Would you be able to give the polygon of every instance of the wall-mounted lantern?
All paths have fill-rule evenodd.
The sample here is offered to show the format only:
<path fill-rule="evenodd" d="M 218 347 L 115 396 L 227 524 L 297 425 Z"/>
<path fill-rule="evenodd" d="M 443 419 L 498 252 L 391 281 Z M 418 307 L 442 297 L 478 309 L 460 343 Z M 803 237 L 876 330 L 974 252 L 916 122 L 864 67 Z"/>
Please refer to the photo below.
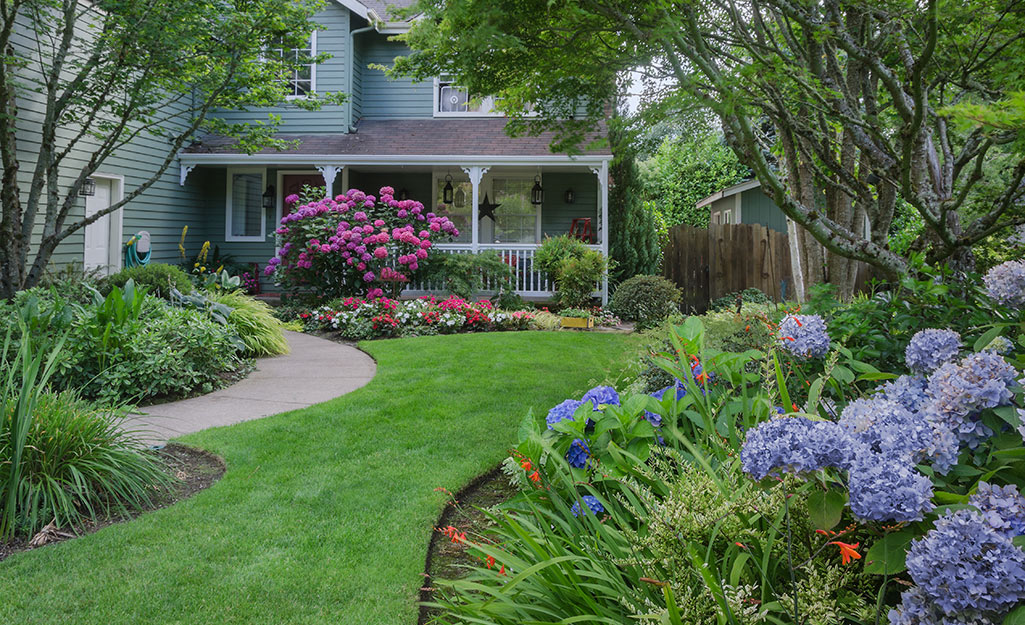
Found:
<path fill-rule="evenodd" d="M 446 184 L 443 189 L 443 198 L 442 202 L 446 204 L 451 204 L 454 200 L 454 191 L 452 183 L 452 178 L 450 174 L 445 177 Z"/>
<path fill-rule="evenodd" d="M 95 181 L 92 177 L 87 177 L 83 182 L 79 192 L 79 196 L 90 197 L 95 196 L 96 190 L 96 186 Z"/>
<path fill-rule="evenodd" d="M 276 203 L 276 191 L 274 185 L 268 185 L 268 186 L 262 196 L 262 204 L 264 209 L 271 209 L 275 207 Z"/>

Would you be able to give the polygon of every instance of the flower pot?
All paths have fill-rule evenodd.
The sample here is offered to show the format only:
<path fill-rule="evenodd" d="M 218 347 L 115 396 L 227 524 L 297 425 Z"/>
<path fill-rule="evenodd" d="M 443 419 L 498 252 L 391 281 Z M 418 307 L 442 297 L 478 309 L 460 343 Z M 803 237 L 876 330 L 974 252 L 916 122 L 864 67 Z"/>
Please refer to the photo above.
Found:
<path fill-rule="evenodd" d="M 567 317 L 561 317 L 561 328 L 580 328 L 585 329 L 594 327 L 594 323 L 593 318 Z"/>

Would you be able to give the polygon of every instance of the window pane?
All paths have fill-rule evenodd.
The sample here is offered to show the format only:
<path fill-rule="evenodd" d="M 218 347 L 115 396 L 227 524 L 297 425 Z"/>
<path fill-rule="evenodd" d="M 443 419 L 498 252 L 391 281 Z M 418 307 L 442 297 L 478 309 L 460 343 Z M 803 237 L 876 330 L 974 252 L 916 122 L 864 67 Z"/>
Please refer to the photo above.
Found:
<path fill-rule="evenodd" d="M 496 211 L 495 232 L 494 240 L 504 243 L 537 243 L 538 210 L 536 206 L 530 203 L 530 191 L 533 186 L 533 179 L 494 179 L 493 184 L 495 202 L 501 205 Z"/>
<path fill-rule="evenodd" d="M 453 203 L 448 205 L 443 203 L 443 192 L 447 181 L 443 178 L 439 178 L 437 183 L 438 195 L 436 199 L 436 214 L 448 217 L 455 225 L 459 232 L 459 236 L 452 240 L 456 242 L 472 242 L 472 214 L 471 210 L 472 200 L 472 184 L 468 181 L 452 181 L 453 189 Z"/>
<path fill-rule="evenodd" d="M 257 237 L 261 236 L 263 214 L 262 203 L 262 175 L 258 173 L 236 173 L 232 175 L 231 236 Z"/>

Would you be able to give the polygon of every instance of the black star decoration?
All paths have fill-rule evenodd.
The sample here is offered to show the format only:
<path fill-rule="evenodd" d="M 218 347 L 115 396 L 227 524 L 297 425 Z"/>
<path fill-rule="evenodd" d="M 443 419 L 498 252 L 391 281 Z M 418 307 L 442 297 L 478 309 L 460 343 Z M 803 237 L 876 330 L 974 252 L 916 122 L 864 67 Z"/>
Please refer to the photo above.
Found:
<path fill-rule="evenodd" d="M 502 204 L 490 202 L 487 193 L 484 199 L 479 205 L 479 218 L 489 217 L 495 222 L 495 210 Z"/>

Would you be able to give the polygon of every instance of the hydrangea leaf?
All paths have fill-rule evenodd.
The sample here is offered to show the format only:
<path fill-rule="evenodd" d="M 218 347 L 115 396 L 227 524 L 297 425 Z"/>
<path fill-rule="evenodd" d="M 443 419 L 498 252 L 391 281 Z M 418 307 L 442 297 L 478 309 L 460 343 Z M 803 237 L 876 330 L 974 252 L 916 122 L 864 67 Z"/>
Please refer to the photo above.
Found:
<path fill-rule="evenodd" d="M 915 537 L 913 533 L 908 531 L 902 531 L 887 535 L 872 545 L 865 557 L 865 573 L 881 575 L 893 575 L 906 570 L 906 559 L 908 546 Z"/>
<path fill-rule="evenodd" d="M 987 331 L 976 340 L 973 346 L 973 351 L 980 351 L 991 343 L 995 338 L 1001 334 L 1004 328 L 1001 326 L 996 326 Z"/>
<path fill-rule="evenodd" d="M 840 522 L 847 499 L 843 493 L 833 490 L 812 492 L 808 497 L 807 501 L 809 512 L 809 519 L 815 529 L 829 530 L 834 527 Z"/>
<path fill-rule="evenodd" d="M 1002 625 L 1025 625 L 1025 606 L 1019 606 L 1008 613 L 1002 622 Z"/>

